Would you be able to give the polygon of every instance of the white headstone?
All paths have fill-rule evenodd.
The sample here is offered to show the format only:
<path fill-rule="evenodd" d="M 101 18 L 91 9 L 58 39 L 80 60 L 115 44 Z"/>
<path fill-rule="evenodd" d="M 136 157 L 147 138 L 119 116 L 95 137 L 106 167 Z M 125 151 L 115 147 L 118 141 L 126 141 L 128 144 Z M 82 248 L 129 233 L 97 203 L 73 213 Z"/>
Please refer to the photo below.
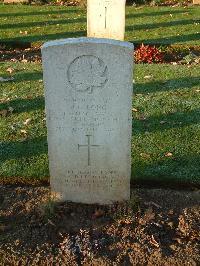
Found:
<path fill-rule="evenodd" d="M 105 204 L 129 199 L 129 192 L 131 168 L 131 131 L 132 125 L 131 120 L 132 88 L 133 44 L 105 39 L 83 38 L 47 42 L 43 45 L 42 52 L 44 74 L 46 107 L 48 134 L 48 142 L 51 186 L 56 195 L 62 200 L 87 203 L 100 203 Z"/>
<path fill-rule="evenodd" d="M 200 5 L 200 0 L 193 0 L 193 4 L 196 5 Z"/>
<path fill-rule="evenodd" d="M 88 0 L 87 3 L 87 36 L 90 37 L 103 38 L 107 38 L 119 40 L 124 40 L 125 28 L 125 6 L 126 0 Z"/>

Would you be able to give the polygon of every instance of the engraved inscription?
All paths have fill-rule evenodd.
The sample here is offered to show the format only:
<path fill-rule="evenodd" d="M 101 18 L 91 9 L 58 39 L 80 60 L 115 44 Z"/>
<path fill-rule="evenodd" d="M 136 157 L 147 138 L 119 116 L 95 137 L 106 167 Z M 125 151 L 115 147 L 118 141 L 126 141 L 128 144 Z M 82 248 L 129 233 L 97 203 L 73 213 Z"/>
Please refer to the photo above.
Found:
<path fill-rule="evenodd" d="M 110 0 L 106 0 L 108 1 L 105 1 L 105 6 L 106 4 L 105 9 L 105 17 L 104 26 L 106 30 L 107 28 L 107 16 L 109 5 L 111 4 Z"/>
<path fill-rule="evenodd" d="M 94 89 L 100 89 L 104 87 L 108 80 L 108 69 L 105 63 L 99 58 L 95 56 L 89 55 L 85 55 L 75 58 L 70 64 L 67 73 L 68 80 L 71 86 L 76 90 L 80 92 L 85 92 L 92 93 Z"/>
<path fill-rule="evenodd" d="M 106 191 L 110 191 L 120 186 L 121 188 L 124 187 L 128 186 L 130 180 L 127 178 L 122 174 L 118 173 L 118 171 L 113 169 L 114 170 L 97 170 L 99 171 L 93 170 L 83 170 L 71 169 L 66 171 L 65 177 L 61 178 L 60 182 L 64 188 L 66 186 L 70 188 L 70 192 L 73 188 L 75 192 L 80 186 L 84 188 L 90 190 L 90 189 L 94 189 L 103 188 L 105 192 Z"/>
<path fill-rule="evenodd" d="M 105 7 L 105 30 L 107 27 L 107 7 Z"/>
<path fill-rule="evenodd" d="M 86 135 L 88 141 L 87 145 L 82 145 L 78 144 L 78 149 L 79 151 L 80 147 L 87 147 L 88 149 L 88 166 L 92 165 L 91 164 L 91 147 L 98 147 L 101 145 L 93 145 L 90 143 L 90 139 L 91 135 Z"/>

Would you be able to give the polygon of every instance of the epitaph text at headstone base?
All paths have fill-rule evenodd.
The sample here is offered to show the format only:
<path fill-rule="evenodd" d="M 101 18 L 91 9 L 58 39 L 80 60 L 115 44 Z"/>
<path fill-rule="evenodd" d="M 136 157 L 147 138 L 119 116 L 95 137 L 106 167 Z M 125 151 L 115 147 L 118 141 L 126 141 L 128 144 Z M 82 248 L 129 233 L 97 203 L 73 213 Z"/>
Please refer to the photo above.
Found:
<path fill-rule="evenodd" d="M 132 88 L 133 46 L 129 43 L 104 39 L 80 38 L 78 39 L 70 39 L 46 43 L 43 47 L 42 52 L 44 73 L 46 109 L 47 117 L 50 176 L 52 190 L 63 200 L 87 203 L 100 203 L 105 204 L 129 199 L 131 159 L 131 118 Z"/>
<path fill-rule="evenodd" d="M 87 3 L 87 36 L 90 37 L 103 38 L 107 38 L 119 40 L 124 40 L 125 28 L 125 5 L 126 1 L 124 0 L 88 0 Z"/>

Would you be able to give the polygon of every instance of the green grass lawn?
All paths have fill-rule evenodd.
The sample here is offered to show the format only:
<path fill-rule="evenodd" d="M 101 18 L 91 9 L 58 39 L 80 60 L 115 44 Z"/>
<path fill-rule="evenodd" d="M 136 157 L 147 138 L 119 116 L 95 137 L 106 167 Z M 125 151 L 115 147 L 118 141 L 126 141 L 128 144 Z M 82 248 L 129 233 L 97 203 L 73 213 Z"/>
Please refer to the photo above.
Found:
<path fill-rule="evenodd" d="M 133 107 L 132 169 L 132 179 L 139 181 L 156 181 L 170 183 L 171 181 L 181 183 L 187 182 L 199 184 L 200 178 L 200 96 L 199 79 L 200 66 L 158 65 L 135 65 L 135 77 Z M 33 183 L 38 180 L 47 180 L 49 175 L 47 149 L 43 88 L 41 64 L 32 63 L 18 63 L 9 62 L 0 64 L 0 77 L 9 77 L 7 69 L 12 68 L 13 81 L 0 83 L 0 182 L 14 183 L 20 181 Z M 49 40 L 62 38 L 86 36 L 86 10 L 75 7 L 15 5 L 5 5 L 0 3 L 0 31 L 1 41 L 28 41 L 38 46 Z M 199 45 L 200 35 L 200 7 L 196 6 L 191 7 L 126 7 L 126 40 L 134 42 L 173 44 Z M 5 117 L 1 110 L 10 110 Z M 27 119 L 32 119 L 26 124 Z"/>
<path fill-rule="evenodd" d="M 133 104 L 133 118 L 132 157 L 132 178 L 139 181 L 146 180 L 151 180 L 168 182 L 175 181 L 182 183 L 186 182 L 199 183 L 200 179 L 200 90 L 199 86 L 200 80 L 199 76 L 200 70 L 200 66 L 156 65 L 136 65 L 134 74 L 135 78 Z M 0 63 L 0 77 L 10 77 L 6 69 L 13 68 L 13 73 L 14 81 L 0 83 L 1 88 L 0 93 L 0 110 L 14 108 L 13 114 L 11 112 L 5 117 L 0 117 L 0 180 L 8 181 L 12 183 L 21 180 L 16 178 L 24 178 L 25 182 L 32 182 L 35 180 L 45 180 L 49 176 L 44 105 L 43 89 L 41 65 L 34 63 Z M 30 122 L 27 126 L 23 123 L 30 118 Z"/>
<path fill-rule="evenodd" d="M 5 5 L 1 3 L 0 6 L 0 31 L 1 41 L 6 41 L 10 40 L 15 41 L 28 41 L 36 44 L 40 44 L 46 41 L 55 39 L 64 38 L 86 36 L 86 10 L 77 7 L 55 6 L 40 6 L 18 5 Z M 142 7 L 138 8 L 132 7 L 127 7 L 126 12 L 126 40 L 134 42 L 172 44 L 176 43 L 181 44 L 198 45 L 200 40 L 200 6 L 193 6 L 188 7 Z"/>

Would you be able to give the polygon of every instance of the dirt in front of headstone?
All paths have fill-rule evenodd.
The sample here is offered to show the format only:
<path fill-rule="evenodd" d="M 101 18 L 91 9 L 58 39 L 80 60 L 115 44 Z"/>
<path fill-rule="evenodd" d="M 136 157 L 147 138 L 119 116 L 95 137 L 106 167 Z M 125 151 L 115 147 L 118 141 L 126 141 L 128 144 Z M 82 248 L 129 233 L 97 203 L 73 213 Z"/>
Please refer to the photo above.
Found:
<path fill-rule="evenodd" d="M 133 189 L 130 202 L 118 203 L 107 206 L 91 205 L 71 203 L 57 203 L 51 199 L 49 187 L 28 187 L 0 186 L 0 265 L 117 265 L 200 265 L 200 191 L 177 191 L 166 189 Z"/>

